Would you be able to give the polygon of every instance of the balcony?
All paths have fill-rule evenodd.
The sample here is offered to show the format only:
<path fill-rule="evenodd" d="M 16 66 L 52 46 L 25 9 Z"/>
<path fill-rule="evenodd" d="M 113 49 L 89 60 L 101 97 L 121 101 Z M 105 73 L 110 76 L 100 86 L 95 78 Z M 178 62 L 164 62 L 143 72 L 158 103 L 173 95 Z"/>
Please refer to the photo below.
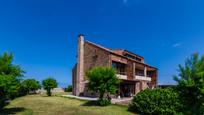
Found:
<path fill-rule="evenodd" d="M 147 81 L 151 81 L 151 77 L 142 76 L 138 75 L 135 75 L 135 80 L 140 80 Z"/>
<path fill-rule="evenodd" d="M 116 74 L 119 79 L 122 79 L 127 80 L 127 75 Z"/>
<path fill-rule="evenodd" d="M 127 80 L 127 77 L 126 72 L 117 72 L 117 74 L 116 74 L 119 79 L 122 79 Z"/>

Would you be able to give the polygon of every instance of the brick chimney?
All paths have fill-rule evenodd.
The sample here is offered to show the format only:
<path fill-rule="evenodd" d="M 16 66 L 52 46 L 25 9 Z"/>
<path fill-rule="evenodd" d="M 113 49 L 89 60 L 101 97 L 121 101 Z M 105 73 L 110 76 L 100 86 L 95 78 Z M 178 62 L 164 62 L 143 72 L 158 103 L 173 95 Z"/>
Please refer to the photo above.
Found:
<path fill-rule="evenodd" d="M 76 82 L 77 80 L 76 87 L 76 96 L 79 96 L 82 91 L 83 93 L 83 88 L 82 88 L 83 86 L 82 81 L 83 83 L 84 75 L 84 35 L 80 34 L 78 37 L 78 52 L 77 63 L 78 61 L 77 66 L 77 75 Z"/>

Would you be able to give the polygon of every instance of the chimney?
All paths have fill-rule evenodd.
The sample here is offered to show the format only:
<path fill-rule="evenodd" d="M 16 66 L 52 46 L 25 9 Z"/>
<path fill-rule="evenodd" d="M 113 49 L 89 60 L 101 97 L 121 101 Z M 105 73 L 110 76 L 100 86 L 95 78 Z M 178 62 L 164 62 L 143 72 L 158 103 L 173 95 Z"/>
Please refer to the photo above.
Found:
<path fill-rule="evenodd" d="M 82 91 L 83 93 L 83 85 L 82 83 L 84 79 L 84 35 L 80 34 L 78 36 L 78 52 L 77 63 L 78 61 L 77 66 L 77 75 L 76 82 L 77 80 L 76 87 L 76 95 L 79 96 Z"/>

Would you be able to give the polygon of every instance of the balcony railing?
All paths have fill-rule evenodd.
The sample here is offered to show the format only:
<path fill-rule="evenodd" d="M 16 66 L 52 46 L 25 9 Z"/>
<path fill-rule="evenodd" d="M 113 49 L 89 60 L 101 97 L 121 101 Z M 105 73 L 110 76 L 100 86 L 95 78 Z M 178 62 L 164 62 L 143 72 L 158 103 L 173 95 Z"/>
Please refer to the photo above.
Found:
<path fill-rule="evenodd" d="M 127 79 L 127 75 L 116 74 L 118 75 L 116 76 L 120 79 L 128 80 Z"/>
<path fill-rule="evenodd" d="M 144 76 L 144 73 L 136 72 L 135 75 L 142 76 Z"/>
<path fill-rule="evenodd" d="M 117 71 L 117 74 L 123 75 L 127 75 L 126 72 Z"/>
<path fill-rule="evenodd" d="M 143 76 L 135 75 L 135 80 L 142 80 L 147 81 L 151 81 L 151 77 Z"/>
<path fill-rule="evenodd" d="M 117 77 L 120 79 L 127 79 L 127 77 L 126 72 L 123 72 L 117 71 Z"/>

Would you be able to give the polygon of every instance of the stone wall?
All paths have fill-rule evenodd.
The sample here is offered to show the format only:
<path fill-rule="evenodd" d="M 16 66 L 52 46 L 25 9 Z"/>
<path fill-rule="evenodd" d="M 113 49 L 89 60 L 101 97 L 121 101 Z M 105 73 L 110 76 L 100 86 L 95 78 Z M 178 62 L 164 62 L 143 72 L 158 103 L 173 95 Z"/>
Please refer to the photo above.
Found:
<path fill-rule="evenodd" d="M 107 51 L 96 46 L 91 44 L 92 43 L 85 42 L 84 51 L 84 74 L 89 70 L 94 67 L 102 66 L 106 66 L 109 67 L 110 65 L 110 53 Z"/>
<path fill-rule="evenodd" d="M 126 71 L 127 73 L 127 79 L 129 80 L 133 80 L 134 78 L 134 72 L 133 68 L 134 70 L 133 63 L 135 62 L 128 60 L 127 61 Z"/>
<path fill-rule="evenodd" d="M 88 91 L 88 86 L 86 78 L 86 72 L 91 69 L 95 67 L 103 66 L 108 67 L 110 66 L 110 54 L 109 52 L 94 45 L 90 43 L 85 41 L 83 46 L 84 50 L 83 61 L 80 62 L 83 62 L 83 71 L 82 69 L 83 73 L 80 75 L 84 75 L 79 77 L 81 78 L 80 81 L 80 94 L 78 95 L 90 96 L 92 97 L 97 96 L 97 93 L 92 92 Z"/>
<path fill-rule="evenodd" d="M 73 85 L 72 91 L 75 96 L 76 94 L 76 86 L 77 82 L 76 78 L 77 74 L 77 65 L 76 63 L 72 70 L 72 87 Z"/>

